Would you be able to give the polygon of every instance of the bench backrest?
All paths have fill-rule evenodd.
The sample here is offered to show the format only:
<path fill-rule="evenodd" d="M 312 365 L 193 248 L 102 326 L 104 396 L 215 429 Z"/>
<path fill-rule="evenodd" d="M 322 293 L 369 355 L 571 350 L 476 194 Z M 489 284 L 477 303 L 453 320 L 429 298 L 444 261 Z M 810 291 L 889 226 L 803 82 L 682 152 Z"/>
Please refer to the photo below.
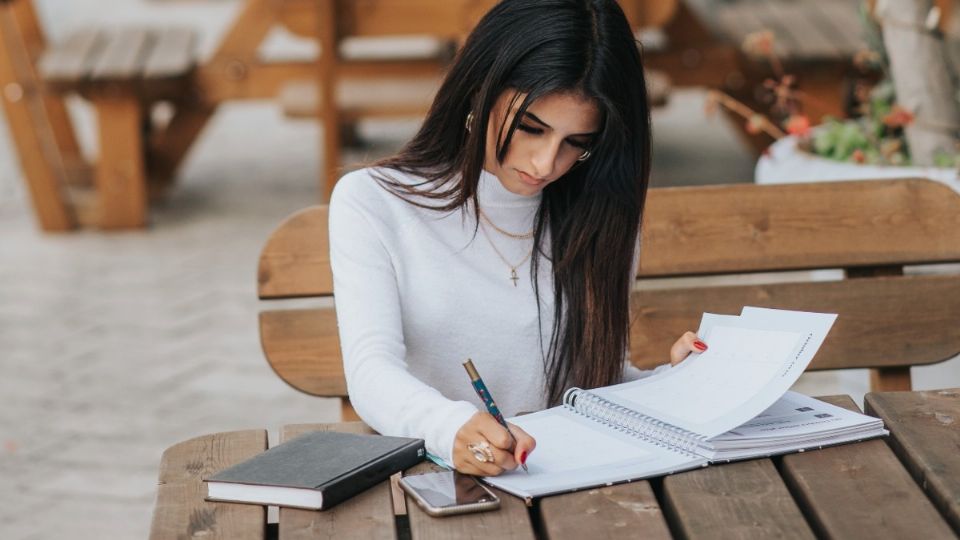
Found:
<path fill-rule="evenodd" d="M 633 295 L 636 308 L 631 338 L 632 357 L 638 366 L 649 368 L 664 362 L 670 345 L 683 331 L 696 328 L 703 311 L 737 314 L 744 304 L 839 313 L 837 322 L 809 369 L 880 368 L 888 377 L 877 383 L 884 388 L 909 387 L 909 366 L 935 363 L 960 353 L 960 274 L 947 272 L 903 276 L 903 265 L 960 262 L 960 195 L 942 184 L 920 179 L 817 183 L 769 186 L 737 185 L 651 189 L 643 228 L 639 290 Z M 261 341 L 268 360 L 280 377 L 305 393 L 346 397 L 334 309 L 330 301 L 325 306 L 308 309 L 262 311 L 260 318 Z M 332 297 L 332 276 L 329 268 L 326 206 L 314 206 L 292 215 L 278 227 L 261 252 L 258 290 L 261 299 Z M 690 285 L 664 287 L 664 278 L 777 272 L 842 268 L 843 280 L 814 281 L 791 274 L 793 282 L 735 285 L 705 284 L 703 280 L 690 280 Z"/>

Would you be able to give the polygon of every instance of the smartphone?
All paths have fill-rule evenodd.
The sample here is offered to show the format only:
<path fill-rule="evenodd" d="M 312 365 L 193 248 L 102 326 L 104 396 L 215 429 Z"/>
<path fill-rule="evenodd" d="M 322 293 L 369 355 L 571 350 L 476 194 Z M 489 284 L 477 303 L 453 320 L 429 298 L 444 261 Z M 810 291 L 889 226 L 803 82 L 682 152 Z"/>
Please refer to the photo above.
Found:
<path fill-rule="evenodd" d="M 428 514 L 434 516 L 442 516 L 498 509 L 501 501 L 494 493 L 480 483 L 472 476 L 452 471 L 442 471 L 419 475 L 402 477 L 399 482 L 402 489 Z"/>

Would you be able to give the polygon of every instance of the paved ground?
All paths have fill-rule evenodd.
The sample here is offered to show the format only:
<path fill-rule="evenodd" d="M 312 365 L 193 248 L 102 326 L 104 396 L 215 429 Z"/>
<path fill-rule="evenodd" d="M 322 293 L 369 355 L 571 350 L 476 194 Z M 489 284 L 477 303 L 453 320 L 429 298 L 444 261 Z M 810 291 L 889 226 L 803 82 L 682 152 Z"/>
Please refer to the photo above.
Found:
<path fill-rule="evenodd" d="M 255 269 L 258 250 L 274 225 L 291 212 L 316 201 L 318 131 L 312 123 L 286 121 L 269 102 L 224 106 L 198 143 L 181 173 L 179 185 L 168 201 L 151 209 L 153 224 L 147 231 L 117 234 L 90 232 L 55 236 L 38 233 L 28 210 L 17 161 L 4 122 L 0 122 L 0 537 L 5 539 L 90 538 L 142 538 L 147 533 L 156 485 L 156 468 L 162 450 L 179 441 L 208 432 L 265 427 L 274 435 L 281 424 L 335 420 L 337 404 L 301 395 L 280 382 L 261 357 L 256 328 Z M 753 164 L 724 125 L 703 120 L 701 92 L 677 92 L 669 108 L 656 112 L 655 179 L 660 185 L 750 180 Z M 207 31 L 203 47 L 208 51 L 237 6 L 235 1 L 212 1 L 189 10 L 184 3 L 123 0 L 37 0 L 50 32 L 56 38 L 67 27 L 92 19 L 116 21 L 181 20 Z M 848 392 L 859 397 L 866 388 L 864 373 L 805 376 L 800 389 L 813 393 Z M 379 155 L 396 147 L 410 132 L 411 124 L 366 125 L 365 130 L 379 145 L 354 159 Z M 955 364 L 915 371 L 917 387 L 960 386 L 960 367 Z M 74 111 L 87 139 L 93 127 L 88 111 L 79 106 Z M 298 49 L 279 36 L 277 48 Z"/>

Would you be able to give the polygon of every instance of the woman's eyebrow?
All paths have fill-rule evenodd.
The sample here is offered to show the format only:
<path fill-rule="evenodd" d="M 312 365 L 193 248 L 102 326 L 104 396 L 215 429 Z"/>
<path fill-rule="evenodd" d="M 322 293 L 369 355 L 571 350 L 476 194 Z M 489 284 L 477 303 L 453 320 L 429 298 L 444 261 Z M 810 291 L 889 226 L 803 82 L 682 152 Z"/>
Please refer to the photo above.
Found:
<path fill-rule="evenodd" d="M 530 119 L 548 129 L 553 129 L 552 127 L 534 114 L 528 111 L 524 111 L 524 116 L 530 118 Z M 597 132 L 590 132 L 588 133 L 583 133 L 573 134 L 569 136 L 576 137 L 591 137 L 597 134 Z"/>

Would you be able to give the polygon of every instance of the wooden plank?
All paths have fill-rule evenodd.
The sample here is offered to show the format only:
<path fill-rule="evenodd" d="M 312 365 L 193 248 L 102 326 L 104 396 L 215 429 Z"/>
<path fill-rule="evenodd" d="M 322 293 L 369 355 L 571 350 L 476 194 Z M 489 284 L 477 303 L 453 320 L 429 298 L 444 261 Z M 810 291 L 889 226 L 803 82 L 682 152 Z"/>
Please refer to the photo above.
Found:
<path fill-rule="evenodd" d="M 941 390 L 909 392 L 868 393 L 865 397 L 865 406 L 867 413 L 882 418 L 891 435 L 888 442 L 893 450 L 953 528 L 955 532 L 960 533 L 960 450 L 960 387 Z"/>
<path fill-rule="evenodd" d="M 45 52 L 41 58 L 38 68 L 40 75 L 45 82 L 53 88 L 69 90 L 89 77 L 102 49 L 106 44 L 106 35 L 95 29 L 85 29 L 73 33 L 64 41 L 53 46 Z"/>
<path fill-rule="evenodd" d="M 98 193 L 100 226 L 105 229 L 121 229 L 142 227 L 146 225 L 147 197 L 144 157 L 144 142 L 142 138 L 143 113 L 142 104 L 134 97 L 116 97 L 104 96 L 95 99 L 94 106 L 98 116 L 100 157 L 97 164 L 95 181 Z"/>
<path fill-rule="evenodd" d="M 666 477 L 663 484 L 663 503 L 673 530 L 688 539 L 799 538 L 815 538 L 813 533 L 770 460 L 760 459 L 707 467 Z"/>
<path fill-rule="evenodd" d="M 803 1 L 765 1 L 752 2 L 751 9 L 775 32 L 778 39 L 782 39 L 786 43 L 787 53 L 783 60 L 814 60 L 824 58 L 838 58 L 842 55 L 823 30 L 810 22 L 811 9 L 815 14 L 817 10 Z"/>
<path fill-rule="evenodd" d="M 859 0 L 804 0 L 816 11 L 817 25 L 829 34 L 830 38 L 846 58 L 852 58 L 858 51 L 867 47 L 863 38 L 864 28 L 859 14 L 860 4 Z"/>
<path fill-rule="evenodd" d="M 196 33 L 192 29 L 180 28 L 166 28 L 161 30 L 153 32 L 152 46 L 144 60 L 141 74 L 144 80 L 181 77 L 188 74 L 193 68 L 195 64 Z"/>
<path fill-rule="evenodd" d="M 715 21 L 718 26 L 718 30 L 725 39 L 733 44 L 737 49 L 741 48 L 747 35 L 757 32 L 768 30 L 774 33 L 774 54 L 779 58 L 784 58 L 788 53 L 787 42 L 777 33 L 777 29 L 769 27 L 764 19 L 757 16 L 753 9 L 753 2 L 725 2 L 718 6 Z"/>
<path fill-rule="evenodd" d="M 945 185 L 928 180 L 913 179 L 786 184 L 773 186 L 733 185 L 650 189 L 644 220 L 639 277 L 649 277 L 801 269 L 916 264 L 960 261 L 960 195 Z"/>
<path fill-rule="evenodd" d="M 65 189 L 66 169 L 57 138 L 52 126 L 32 63 L 10 5 L 0 5 L 0 83 L 5 113 L 19 156 L 34 213 L 41 227 L 47 231 L 66 231 L 76 227 L 76 216 L 67 201 Z"/>
<path fill-rule="evenodd" d="M 908 391 L 912 389 L 910 366 L 902 367 L 878 368 L 870 369 L 870 390 L 875 391 L 883 392 L 890 391 Z"/>
<path fill-rule="evenodd" d="M 265 508 L 257 505 L 205 502 L 206 487 L 202 480 L 221 470 L 257 455 L 267 449 L 267 435 L 265 430 L 250 430 L 206 435 L 185 441 L 168 448 L 163 454 L 160 462 L 159 487 L 150 530 L 150 540 L 197 538 L 252 540 L 265 538 L 266 515 Z"/>
<path fill-rule="evenodd" d="M 259 314 L 261 344 L 268 362 L 280 378 L 295 388 L 309 394 L 328 397 L 346 396 L 347 392 L 336 324 L 336 316 L 333 308 L 280 310 L 263 311 Z"/>
<path fill-rule="evenodd" d="M 808 369 L 815 370 L 825 369 L 906 366 L 936 363 L 956 355 L 960 350 L 960 326 L 954 322 L 960 319 L 960 276 L 954 275 L 908 276 L 825 282 L 790 283 L 723 287 L 705 287 L 659 290 L 644 290 L 634 293 L 635 320 L 631 328 L 631 357 L 638 360 L 638 365 L 648 368 L 663 359 L 673 342 L 683 331 L 696 328 L 703 312 L 738 314 L 744 305 L 838 313 L 838 318 L 829 335 Z"/>
<path fill-rule="evenodd" d="M 442 517 L 432 517 L 423 512 L 410 497 L 405 498 L 410 521 L 411 537 L 415 540 L 428 540 L 432 539 L 443 540 L 453 538 L 465 540 L 470 539 L 484 540 L 497 539 L 535 539 L 533 525 L 527 507 L 521 499 L 495 488 L 491 488 L 501 500 L 500 510 Z M 420 474 L 442 469 L 431 463 L 425 462 L 405 472 L 404 476 Z"/>
<path fill-rule="evenodd" d="M 649 482 L 639 481 L 630 483 L 593 489 L 544 498 L 538 501 L 542 523 L 542 529 L 551 540 L 593 538 L 625 539 L 636 538 L 640 533 L 644 539 L 670 539 L 671 535 L 662 511 Z"/>
<path fill-rule="evenodd" d="M 279 515 L 279 540 L 351 537 L 369 539 L 392 539 L 397 537 L 392 503 L 390 481 L 385 481 L 343 502 L 332 508 L 321 512 L 288 508 L 281 508 Z M 375 433 L 370 428 L 361 422 L 320 424 L 297 424 L 284 426 L 281 432 L 281 441 L 286 441 L 299 435 L 313 431 L 337 431 L 353 433 Z"/>
<path fill-rule="evenodd" d="M 784 456 L 780 471 L 818 536 L 825 538 L 949 538 L 952 534 L 950 528 L 883 440 L 871 440 L 863 442 Z M 856 412 L 861 411 L 848 396 L 841 399 L 823 399 L 834 404 Z"/>
<path fill-rule="evenodd" d="M 329 296 L 333 294 L 332 273 L 330 269 L 328 227 L 328 208 L 324 204 L 300 210 L 287 218 L 273 231 L 260 254 L 258 270 L 258 294 L 261 299 L 317 296 Z"/>
<path fill-rule="evenodd" d="M 144 62 L 152 42 L 152 37 L 147 30 L 131 28 L 108 31 L 105 47 L 92 68 L 91 75 L 92 80 L 108 80 L 112 82 L 123 81 L 129 81 L 139 78 L 142 71 Z"/>

